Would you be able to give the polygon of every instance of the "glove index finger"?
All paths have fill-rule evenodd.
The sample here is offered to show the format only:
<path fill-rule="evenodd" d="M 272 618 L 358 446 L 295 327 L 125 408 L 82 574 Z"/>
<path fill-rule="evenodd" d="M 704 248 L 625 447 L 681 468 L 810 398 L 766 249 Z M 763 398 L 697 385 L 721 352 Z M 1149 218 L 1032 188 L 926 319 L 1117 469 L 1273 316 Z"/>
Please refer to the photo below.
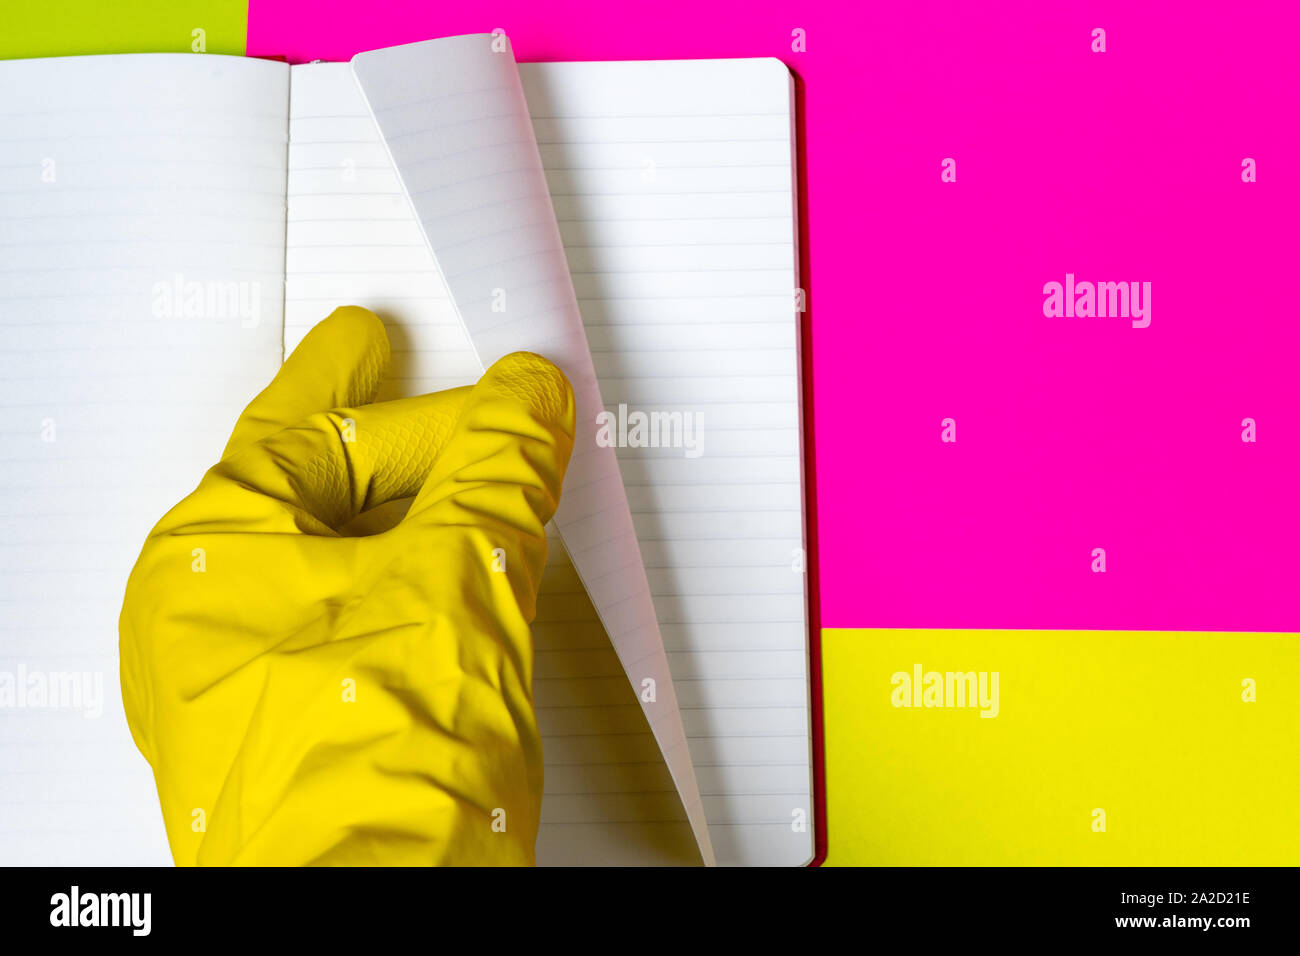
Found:
<path fill-rule="evenodd" d="M 576 412 L 573 390 L 561 370 L 541 355 L 516 351 L 495 362 L 469 392 L 454 429 L 401 526 L 419 529 L 457 526 L 479 529 L 506 550 L 509 561 L 522 561 L 534 581 L 538 580 L 545 560 L 545 528 L 558 506 L 564 474 L 573 450 Z"/>
<path fill-rule="evenodd" d="M 244 410 L 222 455 L 223 459 L 282 429 L 296 424 L 312 414 L 336 408 L 363 405 L 373 401 L 389 362 L 390 348 L 387 333 L 380 319 L 367 309 L 357 306 L 344 306 L 337 309 L 311 329 L 280 368 L 272 381 Z"/>

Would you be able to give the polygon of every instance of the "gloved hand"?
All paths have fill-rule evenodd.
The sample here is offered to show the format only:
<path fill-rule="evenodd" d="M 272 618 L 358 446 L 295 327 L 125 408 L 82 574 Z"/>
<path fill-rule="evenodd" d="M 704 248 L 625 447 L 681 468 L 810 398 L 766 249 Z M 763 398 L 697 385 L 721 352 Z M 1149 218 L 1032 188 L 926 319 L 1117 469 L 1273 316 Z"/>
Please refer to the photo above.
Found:
<path fill-rule="evenodd" d="M 532 704 L 531 622 L 546 554 L 545 525 L 555 511 L 573 442 L 575 407 L 569 383 L 554 365 L 530 352 L 508 355 L 492 366 L 475 386 L 371 405 L 390 355 L 381 321 L 364 309 L 348 306 L 316 326 L 240 418 L 220 462 L 151 532 L 129 580 L 120 621 L 121 682 L 127 718 L 136 745 L 153 767 L 173 858 L 179 865 L 418 864 L 532 864 L 542 793 L 542 749 Z M 391 503 L 414 497 L 408 512 Z"/>

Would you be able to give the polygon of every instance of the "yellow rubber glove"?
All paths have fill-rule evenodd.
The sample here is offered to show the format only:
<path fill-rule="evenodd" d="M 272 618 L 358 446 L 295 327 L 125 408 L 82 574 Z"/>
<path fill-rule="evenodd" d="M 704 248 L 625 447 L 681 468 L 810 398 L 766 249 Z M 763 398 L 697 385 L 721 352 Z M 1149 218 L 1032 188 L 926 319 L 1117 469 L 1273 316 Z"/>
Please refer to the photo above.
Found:
<path fill-rule="evenodd" d="M 128 582 L 120 624 L 121 678 L 127 718 L 135 742 L 154 770 L 170 846 L 178 865 L 421 864 L 532 864 L 542 793 L 541 743 L 532 705 L 531 621 L 546 555 L 545 525 L 555 510 L 573 442 L 575 408 L 569 383 L 554 365 L 531 353 L 514 353 L 493 364 L 476 386 L 371 405 L 390 355 L 381 321 L 363 308 L 338 309 L 309 333 L 268 387 L 245 409 L 219 464 L 152 530 Z M 355 537 L 363 511 L 389 530 Z"/>

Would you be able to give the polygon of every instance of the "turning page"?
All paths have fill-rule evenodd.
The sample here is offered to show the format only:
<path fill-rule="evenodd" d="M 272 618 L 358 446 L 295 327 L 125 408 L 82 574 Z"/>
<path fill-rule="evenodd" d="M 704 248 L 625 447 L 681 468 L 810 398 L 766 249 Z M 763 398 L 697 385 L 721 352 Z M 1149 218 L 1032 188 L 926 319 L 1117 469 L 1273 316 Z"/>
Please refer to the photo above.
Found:
<path fill-rule="evenodd" d="M 0 317 L 7 345 L 0 355 L 0 406 L 4 410 L 3 506 L 0 510 L 0 761 L 6 770 L 0 781 L 0 862 L 33 865 L 167 865 L 171 862 L 152 778 L 125 725 L 117 674 L 118 620 L 126 580 L 148 531 L 215 463 L 241 408 L 268 382 L 280 364 L 288 76 L 286 65 L 234 57 L 158 54 L 0 62 Z"/>
<path fill-rule="evenodd" d="M 585 588 L 639 697 L 678 791 L 706 864 L 714 862 L 710 839 L 634 527 L 613 449 L 597 442 L 596 418 L 603 406 L 516 67 L 504 35 L 481 35 L 430 41 L 363 54 L 353 59 L 353 70 L 450 297 L 483 366 L 512 351 L 526 349 L 548 356 L 567 374 L 576 395 L 578 428 L 555 524 Z"/>
<path fill-rule="evenodd" d="M 606 408 L 609 440 L 615 444 L 719 865 L 803 865 L 813 858 L 807 619 L 805 592 L 792 77 L 776 59 L 521 64 L 519 68 Z"/>

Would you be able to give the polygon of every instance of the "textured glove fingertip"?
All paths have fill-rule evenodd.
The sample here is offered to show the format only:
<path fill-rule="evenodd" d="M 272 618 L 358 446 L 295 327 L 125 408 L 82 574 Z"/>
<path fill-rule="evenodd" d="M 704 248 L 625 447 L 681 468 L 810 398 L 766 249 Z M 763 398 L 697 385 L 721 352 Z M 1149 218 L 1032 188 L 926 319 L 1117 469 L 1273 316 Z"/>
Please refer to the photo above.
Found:
<path fill-rule="evenodd" d="M 537 353 L 520 351 L 508 354 L 496 361 L 485 373 L 477 387 L 484 392 L 508 396 L 525 406 L 534 419 L 560 433 L 571 441 L 575 430 L 576 409 L 573 389 L 562 371 L 553 363 Z"/>

